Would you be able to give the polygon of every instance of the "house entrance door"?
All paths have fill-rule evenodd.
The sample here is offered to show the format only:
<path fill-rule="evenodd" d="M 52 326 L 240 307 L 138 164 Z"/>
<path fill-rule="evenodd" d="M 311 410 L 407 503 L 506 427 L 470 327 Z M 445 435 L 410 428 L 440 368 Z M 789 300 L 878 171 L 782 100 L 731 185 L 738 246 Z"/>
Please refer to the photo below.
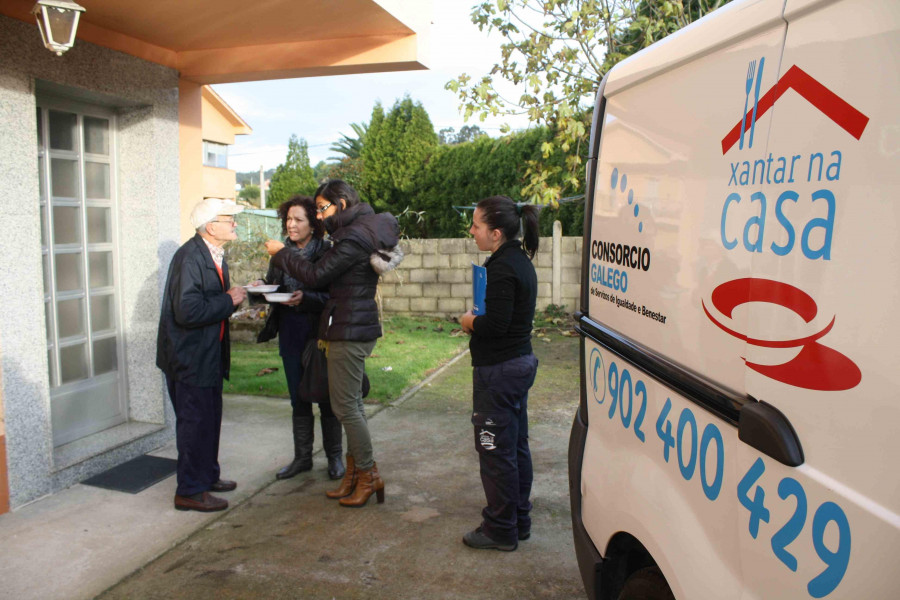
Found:
<path fill-rule="evenodd" d="M 127 418 L 124 400 L 122 337 L 119 298 L 114 146 L 115 116 L 103 108 L 69 102 L 39 100 L 37 114 L 40 191 L 41 233 L 53 443 L 59 446 L 124 422 Z"/>

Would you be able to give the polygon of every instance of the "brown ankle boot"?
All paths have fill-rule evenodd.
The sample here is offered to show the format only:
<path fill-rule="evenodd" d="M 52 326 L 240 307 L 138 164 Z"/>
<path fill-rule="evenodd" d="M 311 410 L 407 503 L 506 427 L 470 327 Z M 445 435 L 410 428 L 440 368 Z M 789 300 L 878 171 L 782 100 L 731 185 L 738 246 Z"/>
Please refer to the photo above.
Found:
<path fill-rule="evenodd" d="M 346 469 L 342 480 L 339 487 L 334 490 L 326 492 L 326 496 L 331 499 L 340 499 L 352 494 L 357 485 L 357 476 L 358 472 L 356 468 L 353 456 L 348 454 L 346 457 Z"/>
<path fill-rule="evenodd" d="M 373 464 L 372 468 L 368 471 L 360 469 L 356 469 L 357 477 L 357 483 L 352 495 L 340 499 L 339 501 L 342 506 L 351 507 L 361 507 L 365 505 L 372 494 L 376 494 L 378 503 L 384 503 L 384 483 L 379 474 L 377 468 L 377 464 Z"/>

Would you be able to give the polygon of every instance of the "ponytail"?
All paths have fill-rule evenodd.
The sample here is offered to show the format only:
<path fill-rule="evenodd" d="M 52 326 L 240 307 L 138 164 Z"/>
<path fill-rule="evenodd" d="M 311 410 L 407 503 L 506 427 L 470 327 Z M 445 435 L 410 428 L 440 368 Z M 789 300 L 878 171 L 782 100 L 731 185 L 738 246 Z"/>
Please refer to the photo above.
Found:
<path fill-rule="evenodd" d="M 503 234 L 506 240 L 513 240 L 523 236 L 523 248 L 531 260 L 537 251 L 539 246 L 538 207 L 532 204 L 516 203 L 506 196 L 491 196 L 478 202 L 477 207 L 481 209 L 484 221 L 490 229 L 499 229 Z"/>
<path fill-rule="evenodd" d="M 539 247 L 539 219 L 538 221 L 539 208 L 532 204 L 518 204 L 517 207 L 520 212 L 522 220 L 523 246 L 527 255 L 532 260 Z"/>

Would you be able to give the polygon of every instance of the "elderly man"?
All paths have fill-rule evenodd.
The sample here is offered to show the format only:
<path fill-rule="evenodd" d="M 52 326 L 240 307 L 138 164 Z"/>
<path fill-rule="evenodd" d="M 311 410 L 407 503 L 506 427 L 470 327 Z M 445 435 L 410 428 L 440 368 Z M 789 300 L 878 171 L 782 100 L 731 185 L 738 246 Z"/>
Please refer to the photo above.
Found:
<path fill-rule="evenodd" d="M 228 318 L 247 296 L 242 287 L 230 287 L 228 268 L 224 258 L 224 244 L 237 238 L 234 215 L 244 209 L 231 201 L 207 197 L 192 210 L 191 221 L 197 233 L 176 252 L 169 267 L 159 324 L 157 346 L 157 366 L 165 373 L 168 390 L 176 414 L 176 437 L 178 453 L 177 484 L 174 506 L 177 510 L 217 511 L 226 509 L 229 502 L 208 492 L 229 492 L 237 487 L 235 482 L 221 479 L 218 454 L 222 409 L 223 378 L 229 378 L 230 352 Z"/>

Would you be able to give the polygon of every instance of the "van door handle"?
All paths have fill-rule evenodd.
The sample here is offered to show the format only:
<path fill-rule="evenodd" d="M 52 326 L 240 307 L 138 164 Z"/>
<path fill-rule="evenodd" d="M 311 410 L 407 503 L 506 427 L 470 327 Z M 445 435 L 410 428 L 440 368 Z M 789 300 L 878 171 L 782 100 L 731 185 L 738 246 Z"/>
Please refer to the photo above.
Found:
<path fill-rule="evenodd" d="M 738 434 L 741 441 L 787 466 L 795 467 L 804 463 L 804 456 L 800 442 L 795 430 L 785 415 L 775 407 L 765 402 L 748 399 L 739 412 Z"/>

